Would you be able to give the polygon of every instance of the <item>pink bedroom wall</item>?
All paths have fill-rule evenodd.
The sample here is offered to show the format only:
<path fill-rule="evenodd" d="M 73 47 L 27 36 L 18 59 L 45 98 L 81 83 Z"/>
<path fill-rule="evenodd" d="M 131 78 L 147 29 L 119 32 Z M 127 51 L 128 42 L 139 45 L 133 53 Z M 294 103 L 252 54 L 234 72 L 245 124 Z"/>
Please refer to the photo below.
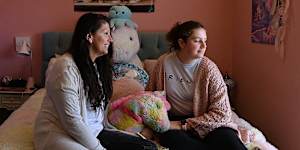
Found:
<path fill-rule="evenodd" d="M 298 35 L 300 35 L 300 16 L 295 14 L 300 14 L 300 2 L 291 0 L 289 15 L 288 27 L 286 35 L 285 46 L 285 56 L 283 60 L 275 50 L 274 46 L 251 43 L 250 39 L 251 25 L 251 0 L 244 1 L 236 0 L 235 3 L 235 14 L 240 14 L 235 16 L 234 22 L 235 32 L 233 54 L 233 76 L 237 82 L 237 93 L 235 102 L 238 112 L 263 131 L 270 141 L 280 149 L 285 150 L 293 150 L 300 149 L 299 137 L 300 133 L 300 119 L 299 115 L 300 111 L 299 107 L 300 105 L 300 62 L 299 56 L 300 56 Z"/>
<path fill-rule="evenodd" d="M 0 76 L 9 75 L 16 77 L 27 77 L 31 69 L 25 67 L 29 62 L 29 58 L 23 56 L 19 56 L 15 53 L 14 42 L 14 36 L 31 36 L 33 44 L 32 46 L 33 54 L 34 77 L 38 79 L 40 74 L 41 54 L 41 33 L 49 31 L 72 31 L 75 23 L 78 18 L 82 13 L 76 12 L 73 11 L 73 0 L 48 0 L 44 1 L 28 0 L 24 1 L 14 0 L 8 1 L 0 1 L 0 12 Z M 190 0 L 186 1 L 176 0 L 156 0 L 154 13 L 133 13 L 133 20 L 140 26 L 139 30 L 150 31 L 167 31 L 178 21 L 183 21 L 193 19 L 200 21 L 207 27 L 209 40 L 209 45 L 207 53 L 219 66 L 223 72 L 227 72 L 231 74 L 232 70 L 232 40 L 231 36 L 232 28 L 232 10 L 227 8 L 232 7 L 232 2 L 221 0 L 208 1 L 202 0 Z"/>

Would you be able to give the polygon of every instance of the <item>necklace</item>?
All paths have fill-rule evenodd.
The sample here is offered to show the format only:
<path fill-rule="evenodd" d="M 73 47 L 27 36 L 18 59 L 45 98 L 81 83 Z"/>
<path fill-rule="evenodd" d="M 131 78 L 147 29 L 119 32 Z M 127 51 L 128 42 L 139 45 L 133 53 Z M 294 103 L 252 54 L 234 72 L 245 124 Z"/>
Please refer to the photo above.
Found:
<path fill-rule="evenodd" d="M 102 82 L 100 78 L 100 76 L 97 65 L 98 64 L 94 63 L 93 64 L 95 68 L 96 76 L 97 74 L 98 83 L 100 86 L 101 96 L 100 101 L 101 99 L 101 103 L 102 105 L 106 97 L 105 96 Z"/>

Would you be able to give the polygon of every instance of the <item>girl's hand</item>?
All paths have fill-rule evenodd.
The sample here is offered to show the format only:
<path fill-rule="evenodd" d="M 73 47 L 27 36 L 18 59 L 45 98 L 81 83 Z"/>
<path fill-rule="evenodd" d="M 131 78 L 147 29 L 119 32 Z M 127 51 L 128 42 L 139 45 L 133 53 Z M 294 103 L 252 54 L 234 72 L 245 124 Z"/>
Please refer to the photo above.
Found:
<path fill-rule="evenodd" d="M 174 129 L 181 130 L 182 129 L 181 126 L 181 122 L 179 121 L 171 121 L 170 124 L 171 122 L 170 127 L 170 129 Z"/>

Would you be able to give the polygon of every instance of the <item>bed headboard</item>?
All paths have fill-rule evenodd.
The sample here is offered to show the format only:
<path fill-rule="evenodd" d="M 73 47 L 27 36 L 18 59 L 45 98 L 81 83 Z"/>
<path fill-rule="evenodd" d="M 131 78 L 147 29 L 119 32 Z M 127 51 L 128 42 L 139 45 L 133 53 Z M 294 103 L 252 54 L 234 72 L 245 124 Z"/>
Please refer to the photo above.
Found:
<path fill-rule="evenodd" d="M 68 48 L 71 41 L 72 36 L 72 32 L 47 32 L 42 34 L 42 50 L 43 48 L 42 57 L 41 75 L 41 79 L 40 83 L 42 87 L 44 86 L 45 76 L 45 72 L 47 68 L 49 60 L 53 57 L 55 53 L 59 54 L 62 53 Z M 168 49 L 168 44 L 165 37 L 166 32 L 139 32 L 140 44 L 141 48 L 138 54 L 141 60 L 148 59 L 153 59 L 157 58 Z"/>

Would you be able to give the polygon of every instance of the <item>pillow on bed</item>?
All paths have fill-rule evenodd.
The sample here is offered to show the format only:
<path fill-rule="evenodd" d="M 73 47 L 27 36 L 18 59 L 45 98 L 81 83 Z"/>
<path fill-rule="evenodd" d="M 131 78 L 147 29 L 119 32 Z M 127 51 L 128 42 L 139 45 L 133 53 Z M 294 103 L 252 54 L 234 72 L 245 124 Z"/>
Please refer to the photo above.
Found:
<path fill-rule="evenodd" d="M 118 129 L 133 133 L 137 133 L 142 131 L 144 127 L 148 127 L 157 132 L 163 132 L 168 130 L 170 126 L 170 122 L 168 118 L 167 112 L 170 108 L 170 104 L 166 100 L 165 91 L 141 91 L 134 94 L 128 95 L 130 96 L 123 97 L 111 102 L 108 106 L 108 116 L 107 116 L 109 123 Z"/>

